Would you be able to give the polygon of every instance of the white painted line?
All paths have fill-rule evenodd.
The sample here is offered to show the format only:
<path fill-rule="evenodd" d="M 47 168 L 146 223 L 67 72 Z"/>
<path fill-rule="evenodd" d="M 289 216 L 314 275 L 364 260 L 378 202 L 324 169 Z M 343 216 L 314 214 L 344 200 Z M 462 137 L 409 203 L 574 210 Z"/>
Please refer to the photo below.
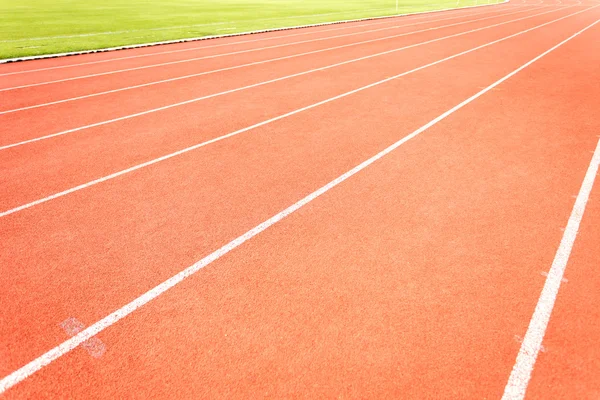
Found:
<path fill-rule="evenodd" d="M 504 400 L 520 400 L 524 399 L 529 381 L 539 352 L 541 348 L 544 337 L 555 302 L 578 231 L 600 164 L 600 140 L 598 142 L 576 199 L 565 230 L 532 317 L 524 339 L 522 343 L 502 398 Z M 588 28 L 600 22 L 598 19 L 594 24 L 590 25 Z"/>
<path fill-rule="evenodd" d="M 234 52 L 222 53 L 217 54 L 172 61 L 121 69 L 60 79 L 34 83 L 15 86 L 0 89 L 1 92 L 65 82 L 95 77 L 104 76 L 121 73 L 179 64 L 199 61 L 202 60 L 219 58 L 229 56 L 249 53 L 310 43 L 323 41 L 345 37 L 360 35 L 386 30 L 395 29 L 406 26 L 413 26 L 411 25 L 406 25 L 402 26 L 395 26 L 363 31 L 325 37 L 268 46 L 264 47 L 240 50 Z M 530 11 L 530 9 L 508 13 L 505 15 Z M 422 31 L 440 29 L 437 27 L 433 27 Z M 454 24 L 458 25 L 472 22 L 470 21 Z M 483 18 L 484 19 L 494 18 L 495 16 Z M 423 24 L 428 22 L 422 22 L 413 25 Z"/>
<path fill-rule="evenodd" d="M 204 100 L 253 88 L 305 75 L 372 58 L 400 51 L 451 38 L 460 36 L 525 19 L 557 11 L 557 10 L 546 11 L 546 12 L 500 23 L 444 37 L 399 48 L 330 65 L 286 76 L 245 86 L 192 99 L 181 102 L 144 111 L 75 128 L 6 145 L 0 146 L 1 151 L 49 139 L 84 130 L 109 124 L 142 116 L 198 102 Z M 517 35 L 530 31 L 578 14 L 588 10 L 583 10 L 517 33 Z M 509 36 L 500 40 L 504 40 L 513 36 Z"/>
<path fill-rule="evenodd" d="M 57 346 L 0 380 L 0 394 L 4 392 L 37 372 L 52 362 L 68 353 L 83 343 L 159 296 L 208 265 L 220 258 L 301 208 L 382 158 L 402 145 L 467 105 L 549 53 L 596 24 L 598 20 L 590 25 L 506 75 L 489 86 L 450 109 L 393 144 L 285 209 L 188 267 L 92 325 L 68 340 Z M 392 77 L 369 86 L 371 87 L 394 79 L 397 77 Z"/>
<path fill-rule="evenodd" d="M 76 192 L 149 166 L 226 139 L 236 136 L 240 134 L 288 117 L 368 89 L 410 74 L 478 50 L 540 28 L 561 20 L 597 7 L 595 6 L 528 29 L 511 35 L 476 47 L 416 68 L 385 79 L 310 105 L 235 131 L 186 148 L 105 176 L 74 187 L 2 212 L 0 212 L 0 218 L 10 215 L 72 193 Z"/>
<path fill-rule="evenodd" d="M 379 21 L 365 20 L 363 24 L 342 23 L 338 24 L 343 26 L 315 31 L 311 31 L 285 35 L 277 36 L 262 37 L 257 39 L 246 40 L 228 43 L 223 43 L 207 46 L 199 46 L 173 50 L 159 51 L 146 54 L 140 54 L 128 56 L 70 64 L 12 72 L 0 74 L 0 76 L 23 74 L 58 69 L 105 63 L 109 62 L 140 58 L 149 57 L 160 55 L 193 51 L 251 43 L 309 35 L 315 35 L 328 32 L 381 25 L 391 23 L 387 19 Z M 486 15 L 497 11 L 483 11 L 475 13 L 472 9 L 460 14 L 453 12 L 451 17 L 439 19 L 428 19 L 436 15 L 431 13 L 416 16 L 408 21 L 427 20 L 420 22 L 424 24 L 443 20 L 452 19 L 463 18 L 471 16 Z M 538 7 L 519 6 L 518 8 L 536 9 Z M 402 27 L 415 25 L 417 24 L 411 24 L 407 25 L 397 25 L 394 27 Z M 411 14 L 405 17 L 411 16 Z"/>
<path fill-rule="evenodd" d="M 33 56 L 20 57 L 8 59 L 0 59 L 0 64 L 62 57 L 113 51 L 150 47 L 163 45 L 215 39 L 264 33 L 299 29 L 357 22 L 379 20 L 393 18 L 415 16 L 452 11 L 482 7 L 496 6 L 507 3 L 511 0 L 504 0 L 500 3 L 491 5 L 468 6 L 457 8 L 449 8 L 437 9 L 420 12 L 397 14 L 387 16 L 364 18 L 337 21 L 279 28 L 268 29 L 220 35 L 206 36 L 191 38 L 187 38 L 157 42 L 145 43 L 89 50 Z"/>
<path fill-rule="evenodd" d="M 0 115 L 33 109 L 73 101 L 114 93 L 165 83 L 227 71 L 289 59 L 303 56 L 321 53 L 354 46 L 397 38 L 454 26 L 515 14 L 523 12 L 524 11 L 517 11 L 504 14 L 491 16 L 457 23 L 440 26 L 394 35 L 363 41 L 355 42 L 343 45 L 280 57 L 259 61 L 218 69 L 201 72 L 163 80 L 116 89 L 85 95 L 44 103 L 12 109 L 0 111 Z M 531 11 L 539 9 L 539 8 L 526 10 Z M 540 15 L 545 13 L 532 15 L 535 16 Z M 404 27 L 409 26 L 413 25 L 405 25 Z M 548 12 L 554 12 L 554 10 Z"/>

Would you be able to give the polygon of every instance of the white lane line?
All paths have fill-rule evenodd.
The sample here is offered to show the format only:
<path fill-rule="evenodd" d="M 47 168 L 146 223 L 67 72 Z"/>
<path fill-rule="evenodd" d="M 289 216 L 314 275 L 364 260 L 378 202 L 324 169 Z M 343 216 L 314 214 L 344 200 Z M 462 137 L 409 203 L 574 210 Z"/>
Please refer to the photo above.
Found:
<path fill-rule="evenodd" d="M 534 366 L 543 341 L 555 302 L 578 231 L 600 164 L 600 140 L 597 145 L 582 183 L 560 243 L 540 296 L 531 319 L 524 339 L 522 343 L 502 398 L 504 400 L 520 400 L 524 399 Z"/>
<path fill-rule="evenodd" d="M 68 353 L 83 343 L 159 296 L 208 265 L 230 252 L 320 196 L 369 166 L 428 129 L 467 105 L 527 67 L 597 23 L 597 21 L 539 55 L 472 96 L 437 117 L 365 161 L 260 224 L 168 279 L 79 333 L 75 336 L 57 346 L 0 380 L 0 394 L 4 392 L 37 372 L 55 360 Z M 394 76 L 385 81 L 394 80 Z M 380 83 L 374 83 L 371 87 Z"/>
<path fill-rule="evenodd" d="M 317 72 L 360 61 L 409 49 L 463 35 L 484 30 L 518 21 L 549 13 L 560 10 L 552 10 L 541 13 L 480 28 L 444 37 L 399 48 L 354 59 L 286 76 L 241 87 L 196 98 L 124 116 L 87 125 L 59 132 L 6 145 L 0 146 L 0 151 L 41 141 L 88 129 L 134 118 L 178 107 L 195 103 L 200 101 L 257 87 Z M 574 13 L 535 27 L 534 29 L 553 23 L 585 11 L 585 10 Z"/>
<path fill-rule="evenodd" d="M 171 65 L 193 62 L 202 60 L 219 58 L 228 56 L 251 53 L 261 51 L 286 47 L 329 40 L 345 37 L 360 35 L 403 27 L 404 26 L 393 26 L 369 30 L 325 37 L 306 40 L 288 43 L 284 43 L 265 47 L 240 50 L 234 52 L 222 53 L 173 61 L 159 63 L 109 71 L 66 78 L 9 87 L 0 89 L 0 92 L 10 91 L 13 90 L 40 86 L 89 78 L 110 75 L 119 73 L 135 71 Z M 526 12 L 529 10 L 521 10 L 517 12 Z M 438 29 L 436 26 L 429 29 Z"/>
<path fill-rule="evenodd" d="M 307 14 L 283 17 L 231 21 L 186 25 L 181 25 L 143 29 L 137 29 L 99 32 L 95 32 L 79 34 L 65 35 L 49 36 L 26 38 L 0 40 L 0 43 L 7 43 L 27 41 L 52 40 L 55 39 L 74 38 L 87 37 L 128 33 L 140 32 L 157 31 L 170 30 L 190 28 L 207 26 L 224 25 L 238 23 L 258 22 L 283 19 L 306 18 L 318 16 L 338 15 L 345 14 L 365 12 L 376 11 L 389 10 L 389 8 L 372 8 L 374 9 L 356 10 L 350 10 L 342 12 L 337 12 L 318 14 Z"/>
<path fill-rule="evenodd" d="M 562 17 L 511 35 L 473 48 L 439 60 L 370 84 L 319 102 L 278 116 L 224 135 L 209 140 L 160 157 L 131 167 L 48 196 L 19 206 L 0 213 L 0 218 L 13 214 L 63 196 L 70 194 L 135 171 L 206 146 L 235 136 L 240 134 L 291 116 L 351 95 L 393 80 L 461 56 L 526 33 L 540 28 L 561 20 L 586 11 L 599 6 L 594 6 L 582 11 Z"/>
<path fill-rule="evenodd" d="M 418 19 L 422 14 L 424 19 L 432 14 L 454 12 L 460 10 L 470 11 L 475 8 L 484 7 L 489 5 L 481 5 L 479 6 L 464 6 L 459 9 L 451 8 L 434 9 L 421 12 L 416 12 L 377 17 L 361 18 L 349 20 L 344 20 L 321 23 L 265 29 L 246 32 L 240 32 L 229 34 L 185 38 L 156 42 L 151 42 L 120 46 L 107 48 L 103 48 L 62 53 L 20 57 L 8 59 L 0 59 L 0 64 L 21 61 L 27 61 L 87 54 L 108 52 L 120 50 L 133 49 L 180 43 L 184 43 L 251 35 L 256 34 L 295 30 L 353 23 L 384 20 L 402 17 L 411 17 L 411 19 Z M 502 0 L 502 4 L 508 3 L 511 0 Z M 358 26 L 366 26 L 366 24 Z M 379 23 L 373 23 L 374 25 Z"/>
<path fill-rule="evenodd" d="M 0 115 L 22 111 L 74 101 L 114 93 L 165 83 L 216 73 L 242 68 L 309 55 L 341 49 L 379 41 L 389 40 L 389 39 L 412 35 L 429 31 L 481 21 L 505 16 L 520 13 L 525 11 L 517 11 L 504 14 L 485 17 L 473 20 L 471 20 L 414 31 L 363 41 L 355 42 L 343 45 L 280 57 L 259 61 L 223 68 L 196 73 L 142 84 L 85 95 L 44 103 L 12 109 L 0 111 Z M 526 11 L 533 11 L 540 8 L 535 8 Z M 404 27 L 409 26 L 413 25 L 405 25 Z"/>

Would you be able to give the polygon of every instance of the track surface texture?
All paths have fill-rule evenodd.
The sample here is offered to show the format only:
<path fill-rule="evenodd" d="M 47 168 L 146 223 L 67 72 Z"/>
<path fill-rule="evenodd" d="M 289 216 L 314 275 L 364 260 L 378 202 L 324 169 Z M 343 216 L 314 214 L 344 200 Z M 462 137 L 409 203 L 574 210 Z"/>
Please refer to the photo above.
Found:
<path fill-rule="evenodd" d="M 267 398 L 598 399 L 600 395 L 600 290 L 600 190 L 599 185 L 600 1 L 515 0 L 501 5 L 2 65 L 0 76 L 0 397 L 10 399 L 51 398 Z"/>

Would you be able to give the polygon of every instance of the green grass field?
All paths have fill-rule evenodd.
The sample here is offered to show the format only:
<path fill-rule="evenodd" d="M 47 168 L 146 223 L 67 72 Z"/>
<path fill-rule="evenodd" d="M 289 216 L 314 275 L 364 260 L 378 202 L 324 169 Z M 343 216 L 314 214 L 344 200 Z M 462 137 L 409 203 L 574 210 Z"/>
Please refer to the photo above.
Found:
<path fill-rule="evenodd" d="M 282 27 L 365 17 L 391 15 L 396 13 L 396 0 L 0 0 L 0 59 L 92 49 L 202 36 L 224 34 L 269 28 Z M 421 0 L 400 0 L 399 13 L 415 12 L 483 3 L 487 0 Z M 501 0 L 489 0 L 496 3 Z"/>

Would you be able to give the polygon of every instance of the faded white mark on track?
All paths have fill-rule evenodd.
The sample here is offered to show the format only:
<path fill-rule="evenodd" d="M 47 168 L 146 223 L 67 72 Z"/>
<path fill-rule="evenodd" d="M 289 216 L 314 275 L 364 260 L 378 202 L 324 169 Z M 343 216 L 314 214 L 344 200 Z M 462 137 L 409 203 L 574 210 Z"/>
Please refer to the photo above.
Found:
<path fill-rule="evenodd" d="M 543 271 L 542 270 L 541 275 L 546 277 L 548 276 L 548 272 L 547 271 Z M 561 282 L 566 283 L 568 282 L 568 279 L 566 278 L 562 278 Z"/>
<path fill-rule="evenodd" d="M 83 342 L 82 346 L 92 357 L 96 358 L 100 358 L 106 351 L 106 346 L 99 338 L 95 337 L 91 337 L 91 338 Z M 74 317 L 70 317 L 60 323 L 61 328 L 66 332 L 68 336 L 72 337 L 80 333 L 85 329 L 85 325 Z"/>

